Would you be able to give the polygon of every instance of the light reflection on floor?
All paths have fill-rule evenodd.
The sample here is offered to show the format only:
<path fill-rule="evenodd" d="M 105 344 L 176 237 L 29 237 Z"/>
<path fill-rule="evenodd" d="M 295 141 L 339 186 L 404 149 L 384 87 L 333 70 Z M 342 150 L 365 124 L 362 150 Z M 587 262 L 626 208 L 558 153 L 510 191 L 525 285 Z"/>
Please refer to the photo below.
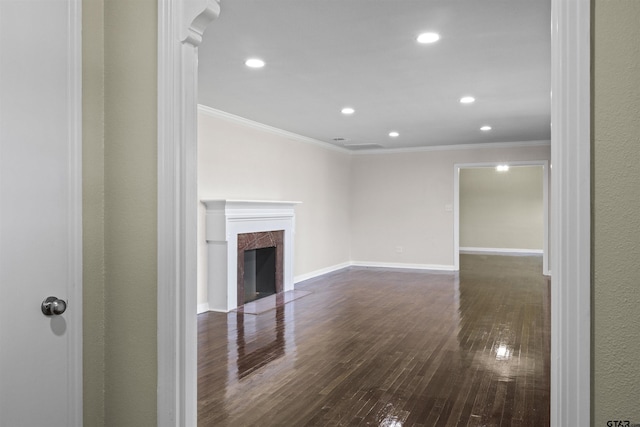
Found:
<path fill-rule="evenodd" d="M 460 274 L 390 271 L 383 269 L 354 269 L 303 284 L 300 290 L 314 292 L 305 297 L 257 314 L 235 313 L 210 315 L 217 325 L 201 332 L 200 343 L 211 347 L 207 355 L 200 354 L 199 362 L 203 373 L 199 378 L 199 426 L 249 425 L 341 425 L 349 423 L 382 426 L 438 425 L 445 421 L 473 425 L 509 425 L 510 419 L 522 426 L 548 425 L 548 305 L 548 283 L 529 269 L 537 268 L 537 263 L 510 268 L 508 260 L 501 260 L 500 268 L 487 269 L 487 259 L 467 257 Z"/>

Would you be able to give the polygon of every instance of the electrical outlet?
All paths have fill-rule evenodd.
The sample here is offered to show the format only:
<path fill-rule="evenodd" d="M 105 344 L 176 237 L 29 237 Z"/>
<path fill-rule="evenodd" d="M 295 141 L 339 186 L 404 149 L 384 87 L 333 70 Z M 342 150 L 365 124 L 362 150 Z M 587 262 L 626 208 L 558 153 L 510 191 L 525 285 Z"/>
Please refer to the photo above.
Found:
<path fill-rule="evenodd" d="M 404 249 L 403 246 L 396 246 L 396 253 L 403 253 Z"/>

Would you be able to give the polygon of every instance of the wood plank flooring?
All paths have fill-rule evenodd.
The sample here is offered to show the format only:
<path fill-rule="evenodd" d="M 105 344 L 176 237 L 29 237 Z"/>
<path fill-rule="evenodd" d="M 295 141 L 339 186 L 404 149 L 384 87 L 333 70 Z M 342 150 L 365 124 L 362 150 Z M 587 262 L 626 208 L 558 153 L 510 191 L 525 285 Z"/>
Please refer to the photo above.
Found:
<path fill-rule="evenodd" d="M 298 284 L 295 288 L 311 294 L 258 315 L 237 313 L 206 313 L 199 315 L 198 396 L 198 426 L 205 426 L 497 426 L 549 426 L 549 358 L 550 322 L 549 280 L 542 275 L 541 257 L 462 255 L 460 273 L 396 270 L 353 267 Z"/>

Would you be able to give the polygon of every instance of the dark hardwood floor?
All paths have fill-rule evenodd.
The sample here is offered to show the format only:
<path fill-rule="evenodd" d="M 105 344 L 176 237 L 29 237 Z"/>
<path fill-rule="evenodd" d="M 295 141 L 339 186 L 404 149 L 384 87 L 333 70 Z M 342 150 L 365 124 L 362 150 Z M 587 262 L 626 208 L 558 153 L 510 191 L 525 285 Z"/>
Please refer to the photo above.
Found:
<path fill-rule="evenodd" d="M 198 426 L 328 426 L 351 425 L 389 426 L 549 426 L 550 390 L 549 350 L 550 330 L 549 280 L 542 275 L 541 257 L 462 255 L 460 274 L 353 267 L 298 284 L 295 289 L 310 291 L 308 295 L 258 315 L 235 313 L 206 313 L 199 315 Z"/>

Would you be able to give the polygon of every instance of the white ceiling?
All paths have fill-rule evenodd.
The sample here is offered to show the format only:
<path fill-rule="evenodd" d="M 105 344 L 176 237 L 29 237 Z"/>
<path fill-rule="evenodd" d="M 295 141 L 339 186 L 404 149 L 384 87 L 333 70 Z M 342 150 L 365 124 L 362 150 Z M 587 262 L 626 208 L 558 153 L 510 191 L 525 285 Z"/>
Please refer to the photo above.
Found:
<path fill-rule="evenodd" d="M 209 26 L 200 49 L 199 78 L 199 102 L 204 105 L 297 134 L 353 149 L 370 148 L 372 143 L 385 148 L 400 148 L 462 144 L 548 140 L 550 136 L 550 0 L 221 0 L 221 16 Z M 417 35 L 428 30 L 438 32 L 442 38 L 434 44 L 422 45 L 416 42 Z M 267 63 L 263 69 L 250 69 L 243 64 L 248 57 L 259 57 Z M 469 105 L 459 104 L 459 98 L 466 95 L 475 96 L 476 102 Z M 348 117 L 339 112 L 345 106 L 354 107 L 356 113 Z M 479 131 L 482 125 L 493 126 L 490 132 Z M 390 131 L 400 132 L 399 138 L 388 137 Z M 346 142 L 335 142 L 333 138 L 346 138 Z"/>

